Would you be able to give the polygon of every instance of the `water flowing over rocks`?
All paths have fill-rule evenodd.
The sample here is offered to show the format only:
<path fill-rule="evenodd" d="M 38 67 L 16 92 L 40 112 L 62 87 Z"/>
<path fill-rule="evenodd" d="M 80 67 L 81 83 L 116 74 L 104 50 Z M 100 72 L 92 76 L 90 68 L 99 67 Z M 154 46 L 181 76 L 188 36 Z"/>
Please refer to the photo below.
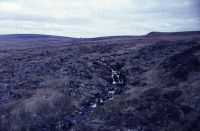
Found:
<path fill-rule="evenodd" d="M 78 124 L 79 123 L 81 123 L 85 118 L 86 120 L 87 115 L 92 112 L 99 106 L 103 105 L 105 103 L 109 100 L 113 99 L 113 97 L 116 92 L 117 88 L 121 88 L 119 89 L 124 91 L 123 86 L 115 86 L 113 89 L 112 85 L 121 85 L 125 84 L 123 79 L 120 74 L 120 71 L 117 71 L 115 70 L 109 65 L 104 62 L 98 60 L 92 63 L 99 66 L 104 66 L 109 69 L 110 75 L 110 76 L 112 79 L 111 84 L 107 84 L 109 83 L 105 80 L 101 78 L 96 80 L 99 82 L 99 86 L 103 87 L 99 90 L 98 91 L 97 87 L 93 86 L 90 88 L 92 90 L 88 90 L 93 96 L 90 98 L 84 103 L 82 103 L 82 105 L 79 110 L 76 111 L 75 114 L 71 115 L 67 115 L 65 116 L 63 121 L 59 121 L 57 124 L 57 129 L 61 129 L 67 126 L 69 128 Z M 82 83 L 81 88 L 85 88 L 85 85 L 83 84 Z"/>
<path fill-rule="evenodd" d="M 8 39 L 13 46 L 9 48 L 1 45 L 2 39 L 0 36 L 0 130 L 5 131 L 36 131 L 65 131 L 69 130 L 73 131 L 102 130 L 110 131 L 114 130 L 131 131 L 151 131 L 172 130 L 176 129 L 181 131 L 185 131 L 189 130 L 196 131 L 200 130 L 200 87 L 200 35 L 198 31 L 195 33 L 166 34 L 158 33 L 151 33 L 145 36 L 136 36 L 113 37 L 94 39 L 71 39 L 67 43 L 67 40 L 55 37 L 57 43 L 61 42 L 63 44 L 55 45 L 51 40 L 49 46 L 46 42 L 50 39 L 35 38 L 42 46 L 36 46 L 35 44 L 21 43 L 19 47 L 15 45 L 16 39 Z M 26 36 L 21 42 L 29 41 L 34 42 Z"/>

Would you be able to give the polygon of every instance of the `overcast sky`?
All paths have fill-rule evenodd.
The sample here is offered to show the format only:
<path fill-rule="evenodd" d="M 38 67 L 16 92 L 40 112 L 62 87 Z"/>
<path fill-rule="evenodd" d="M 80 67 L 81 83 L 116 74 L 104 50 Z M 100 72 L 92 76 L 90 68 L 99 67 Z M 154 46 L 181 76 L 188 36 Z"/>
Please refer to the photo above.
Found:
<path fill-rule="evenodd" d="M 59 35 L 73 37 L 92 37 L 114 35 L 138 35 L 145 34 L 152 31 L 181 31 L 200 30 L 200 0 L 0 0 L 0 34 L 16 34 L 28 33 Z"/>

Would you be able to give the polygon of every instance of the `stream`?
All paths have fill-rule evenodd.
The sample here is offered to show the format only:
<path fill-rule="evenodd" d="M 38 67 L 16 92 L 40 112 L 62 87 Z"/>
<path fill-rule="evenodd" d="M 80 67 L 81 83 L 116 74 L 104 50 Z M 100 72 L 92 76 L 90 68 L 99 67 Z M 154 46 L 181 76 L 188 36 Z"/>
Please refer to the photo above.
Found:
<path fill-rule="evenodd" d="M 56 128 L 58 129 L 62 129 L 66 124 L 67 123 L 68 128 L 70 128 L 77 124 L 81 123 L 81 121 L 85 119 L 90 113 L 94 111 L 95 108 L 102 105 L 108 101 L 112 99 L 113 99 L 114 94 L 116 93 L 117 87 L 113 88 L 106 87 L 108 88 L 101 94 L 99 94 L 95 95 L 95 97 L 90 99 L 87 103 L 83 103 L 80 108 L 81 109 L 77 110 L 75 114 L 71 115 L 67 115 L 65 116 L 63 121 L 59 121 L 57 124 Z M 112 83 L 111 86 L 114 85 L 120 85 L 124 84 L 124 78 L 120 76 L 120 71 L 118 71 L 116 70 L 106 63 L 101 61 L 96 61 L 94 62 L 100 65 L 104 66 L 109 69 L 111 73 L 110 75 L 112 79 Z"/>

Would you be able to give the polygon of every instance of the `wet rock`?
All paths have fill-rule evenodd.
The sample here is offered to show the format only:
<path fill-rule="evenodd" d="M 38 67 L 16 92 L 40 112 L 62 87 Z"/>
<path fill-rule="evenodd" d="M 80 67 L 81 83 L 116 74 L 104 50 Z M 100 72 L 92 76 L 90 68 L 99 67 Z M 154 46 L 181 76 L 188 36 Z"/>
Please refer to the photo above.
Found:
<path fill-rule="evenodd" d="M 47 82 L 43 81 L 45 80 L 40 80 L 38 83 L 39 88 L 40 87 L 44 87 L 47 86 Z"/>
<path fill-rule="evenodd" d="M 99 92 L 97 88 L 98 87 L 92 86 L 91 89 L 91 94 L 95 95 Z"/>
<path fill-rule="evenodd" d="M 109 85 L 107 81 L 101 78 L 97 79 L 98 83 L 99 81 L 99 86 L 106 87 L 110 86 Z"/>

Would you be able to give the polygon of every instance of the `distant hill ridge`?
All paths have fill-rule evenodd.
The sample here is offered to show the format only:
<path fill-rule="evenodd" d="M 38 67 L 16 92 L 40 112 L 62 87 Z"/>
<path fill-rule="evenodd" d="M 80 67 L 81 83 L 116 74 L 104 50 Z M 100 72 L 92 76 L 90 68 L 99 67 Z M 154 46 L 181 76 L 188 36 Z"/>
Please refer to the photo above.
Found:
<path fill-rule="evenodd" d="M 53 38 L 70 39 L 77 39 L 81 40 L 79 39 L 90 40 L 101 40 L 103 39 L 118 38 L 135 37 L 137 36 L 133 35 L 129 35 L 109 36 L 96 37 L 90 38 L 79 38 L 71 37 L 59 36 L 53 35 L 37 34 L 7 34 L 5 35 L 0 35 L 0 38 L 6 38 L 13 39 L 20 38 L 24 39 L 29 38 L 33 39 L 36 38 L 34 39 L 43 38 Z M 182 32 L 151 32 L 146 35 L 140 35 L 143 36 L 152 36 L 169 35 L 199 35 L 200 33 L 200 31 L 186 31 Z"/>
<path fill-rule="evenodd" d="M 73 37 L 68 37 L 58 36 L 50 35 L 36 34 L 8 34 L 6 35 L 0 35 L 0 38 L 11 38 L 9 39 L 16 38 L 70 38 L 70 39 Z"/>
<path fill-rule="evenodd" d="M 149 36 L 157 36 L 160 35 L 158 36 L 163 35 L 199 35 L 200 33 L 200 31 L 185 31 L 183 32 L 151 32 L 146 35 Z"/>

